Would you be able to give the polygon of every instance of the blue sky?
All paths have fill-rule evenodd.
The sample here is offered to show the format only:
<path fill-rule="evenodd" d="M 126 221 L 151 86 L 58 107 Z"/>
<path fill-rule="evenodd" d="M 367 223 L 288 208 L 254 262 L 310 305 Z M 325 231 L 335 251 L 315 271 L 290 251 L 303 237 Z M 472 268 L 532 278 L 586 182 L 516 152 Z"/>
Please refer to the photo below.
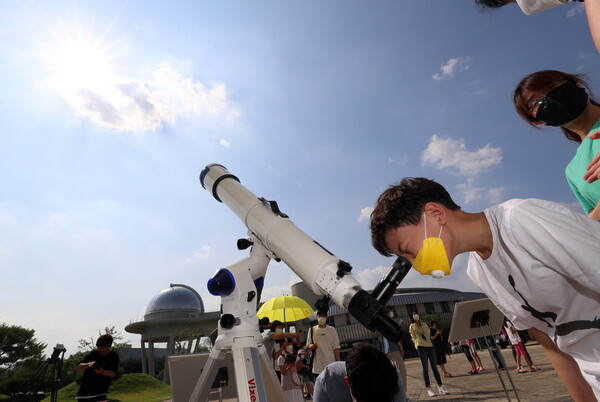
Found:
<path fill-rule="evenodd" d="M 466 212 L 476 212 L 507 199 L 537 197 L 578 207 L 564 177 L 564 167 L 575 151 L 575 144 L 565 140 L 557 129 L 535 130 L 517 118 L 510 96 L 521 77 L 544 68 L 586 74 L 594 89 L 599 81 L 600 58 L 591 41 L 582 5 L 570 5 L 527 17 L 515 5 L 493 12 L 481 12 L 472 1 L 328 1 L 322 2 L 240 1 L 166 2 L 152 1 L 0 2 L 0 110 L 0 321 L 35 329 L 38 339 L 51 345 L 64 342 L 69 354 L 76 351 L 77 339 L 95 337 L 99 328 L 115 325 L 121 332 L 130 319 L 142 315 L 149 299 L 172 283 L 184 283 L 200 291 L 208 310 L 216 309 L 220 301 L 206 292 L 206 282 L 215 271 L 248 255 L 234 246 L 237 239 L 246 235 L 246 228 L 227 206 L 218 203 L 199 185 L 198 174 L 208 163 L 222 163 L 253 193 L 276 201 L 296 225 L 353 267 L 364 288 L 372 288 L 394 260 L 380 256 L 371 246 L 367 214 L 380 192 L 404 176 L 425 176 L 443 183 Z M 402 286 L 437 286 L 476 291 L 466 274 L 466 255 L 454 261 L 452 275 L 438 281 L 411 271 Z M 266 280 L 265 298 L 287 293 L 293 272 L 282 263 L 271 263 Z M 137 346 L 139 337 L 125 334 Z"/>

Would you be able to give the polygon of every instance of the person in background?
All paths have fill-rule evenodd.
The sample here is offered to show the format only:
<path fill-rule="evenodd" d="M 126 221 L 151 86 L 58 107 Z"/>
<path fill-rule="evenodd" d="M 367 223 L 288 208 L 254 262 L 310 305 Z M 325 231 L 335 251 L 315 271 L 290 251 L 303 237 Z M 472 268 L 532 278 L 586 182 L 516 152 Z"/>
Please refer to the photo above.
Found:
<path fill-rule="evenodd" d="M 413 322 L 408 329 L 419 356 L 421 362 L 423 378 L 428 396 L 435 396 L 435 392 L 431 389 L 429 375 L 429 370 L 428 365 L 431 364 L 431 368 L 438 386 L 438 390 L 440 395 L 448 394 L 448 391 L 443 384 L 439 373 L 437 369 L 437 365 L 435 353 L 430 337 L 430 330 L 428 325 L 420 321 L 420 318 L 417 312 L 412 312 L 412 318 Z"/>
<path fill-rule="evenodd" d="M 274 320 L 271 324 L 271 330 L 263 336 L 263 343 L 268 353 L 271 357 L 273 361 L 273 366 L 279 380 L 281 381 L 281 374 L 279 365 L 277 364 L 277 360 L 284 350 L 285 347 L 292 343 L 299 344 L 300 342 L 300 333 L 284 333 L 284 324 L 278 320 Z"/>
<path fill-rule="evenodd" d="M 304 402 L 304 397 L 302 391 L 301 380 L 297 371 L 301 368 L 302 364 L 299 360 L 299 358 L 294 352 L 294 345 L 289 342 L 284 348 L 277 361 L 281 374 L 281 384 L 286 401 L 291 402 Z"/>
<path fill-rule="evenodd" d="M 479 374 L 479 372 L 477 368 L 477 366 L 471 354 L 471 350 L 468 344 L 467 345 L 467 340 L 461 340 L 460 343 L 462 350 L 465 355 L 471 366 L 471 370 L 467 373 L 471 375 L 478 374 Z"/>
<path fill-rule="evenodd" d="M 523 368 L 521 362 L 522 357 L 528 366 L 530 372 L 536 371 L 536 369 L 531 361 L 525 354 L 521 340 L 517 330 L 509 320 L 505 318 L 503 329 L 510 341 L 510 342 L 516 353 L 517 372 L 522 373 L 527 372 Z"/>
<path fill-rule="evenodd" d="M 306 342 L 308 350 L 315 354 L 313 362 L 312 372 L 317 376 L 328 364 L 340 360 L 340 347 L 338 334 L 335 328 L 327 325 L 327 312 L 322 310 L 317 312 L 317 318 L 318 324 L 309 329 Z"/>
<path fill-rule="evenodd" d="M 303 393 L 305 398 L 310 398 L 314 392 L 313 387 L 313 383 L 310 378 L 309 363 L 307 353 L 305 349 L 300 349 L 298 352 L 299 361 L 301 362 L 301 366 L 297 373 L 301 376 L 303 387 Z"/>
<path fill-rule="evenodd" d="M 329 364 L 318 377 L 315 384 L 314 402 L 405 402 L 405 390 L 402 382 L 391 362 L 384 353 L 372 345 L 361 343 L 350 351 L 345 362 L 340 361 Z"/>
<path fill-rule="evenodd" d="M 600 131 L 600 104 L 590 97 L 591 90 L 589 86 L 580 75 L 566 73 L 554 70 L 543 70 L 528 75 L 522 79 L 515 89 L 513 96 L 514 107 L 519 115 L 529 124 L 534 127 L 551 126 L 560 127 L 563 133 L 568 140 L 578 144 L 573 157 L 565 169 L 567 181 L 585 213 L 592 219 L 600 220 L 600 182 L 590 183 L 586 180 L 589 166 L 600 152 L 600 141 L 590 140 L 591 135 Z"/>
<path fill-rule="evenodd" d="M 405 363 L 403 358 L 404 354 L 404 349 L 401 341 L 398 341 L 397 343 L 389 341 L 387 338 L 383 337 L 384 348 L 384 352 L 390 360 L 392 364 L 396 369 L 404 385 L 404 389 L 407 389 L 407 373 Z M 393 318 L 393 313 L 390 306 L 387 306 L 387 315 L 391 318 Z M 411 399 L 407 396 L 407 400 Z"/>
<path fill-rule="evenodd" d="M 480 372 L 484 371 L 484 367 L 483 366 L 480 358 L 478 355 L 475 342 L 473 339 L 468 339 L 467 338 L 466 343 L 469 348 L 471 356 L 472 356 L 477 367 L 477 371 Z"/>
<path fill-rule="evenodd" d="M 442 336 L 442 332 L 435 321 L 431 321 L 429 325 L 431 334 L 431 338 L 436 355 L 437 365 L 441 368 L 444 378 L 451 378 L 452 374 L 447 371 L 445 367 L 447 363 L 446 355 L 447 353 L 446 347 Z"/>
<path fill-rule="evenodd" d="M 87 355 L 79 365 L 74 368 L 76 372 L 84 371 L 82 381 L 76 399 L 84 401 L 106 401 L 108 397 L 108 392 L 112 378 L 116 377 L 118 371 L 119 361 L 119 357 L 117 353 L 111 349 L 113 338 L 110 334 L 104 334 L 99 337 L 96 342 L 96 349 Z"/>

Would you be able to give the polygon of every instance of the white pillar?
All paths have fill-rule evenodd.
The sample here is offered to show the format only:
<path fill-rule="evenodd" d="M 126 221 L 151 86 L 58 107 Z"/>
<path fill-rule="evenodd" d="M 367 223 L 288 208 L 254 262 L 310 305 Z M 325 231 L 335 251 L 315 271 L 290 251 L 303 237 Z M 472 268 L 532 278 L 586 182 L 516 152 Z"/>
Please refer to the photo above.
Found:
<path fill-rule="evenodd" d="M 168 360 L 169 356 L 174 354 L 174 349 L 175 345 L 174 336 L 170 335 L 167 347 L 167 352 L 165 357 L 165 361 L 163 373 L 163 377 L 162 381 L 165 383 L 170 384 L 170 379 L 168 367 Z"/>
<path fill-rule="evenodd" d="M 148 374 L 148 370 L 146 352 L 145 345 L 145 341 L 142 336 L 141 343 L 141 355 L 142 371 L 144 374 Z"/>
<path fill-rule="evenodd" d="M 155 377 L 155 369 L 154 348 L 154 344 L 153 339 L 149 339 L 148 341 L 149 351 L 149 365 L 148 363 L 149 368 L 149 372 L 148 374 L 153 377 Z"/>

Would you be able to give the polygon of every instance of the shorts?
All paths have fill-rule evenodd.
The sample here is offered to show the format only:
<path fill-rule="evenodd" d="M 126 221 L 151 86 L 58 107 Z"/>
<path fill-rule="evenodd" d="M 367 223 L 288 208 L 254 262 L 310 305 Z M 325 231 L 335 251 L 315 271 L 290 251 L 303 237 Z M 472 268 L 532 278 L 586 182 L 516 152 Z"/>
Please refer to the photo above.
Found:
<path fill-rule="evenodd" d="M 517 355 L 525 355 L 525 350 L 522 343 L 520 341 L 518 344 L 514 345 L 513 346 Z"/>

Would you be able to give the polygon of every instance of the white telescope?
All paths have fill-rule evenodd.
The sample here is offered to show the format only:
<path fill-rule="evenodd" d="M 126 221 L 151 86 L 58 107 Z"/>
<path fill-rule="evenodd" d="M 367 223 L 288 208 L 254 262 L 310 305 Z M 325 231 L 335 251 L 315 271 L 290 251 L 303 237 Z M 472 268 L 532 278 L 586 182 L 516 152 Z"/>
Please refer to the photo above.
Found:
<path fill-rule="evenodd" d="M 300 229 L 284 214 L 279 209 L 276 202 L 259 198 L 243 186 L 237 177 L 231 174 L 223 165 L 212 164 L 205 167 L 200 176 L 201 185 L 218 200 L 228 206 L 242 221 L 248 229 L 254 242 L 258 241 L 263 248 L 269 252 L 271 258 L 282 260 L 309 286 L 315 294 L 329 297 L 333 302 L 349 311 L 362 325 L 371 330 L 376 330 L 391 341 L 398 342 L 402 336 L 403 332 L 398 324 L 391 318 L 387 316 L 385 305 L 400 282 L 411 268 L 410 263 L 402 257 L 398 258 L 387 274 L 370 294 L 365 291 L 351 273 L 351 266 L 328 251 Z M 209 291 L 214 295 L 225 295 L 234 290 L 235 282 L 232 274 L 225 269 L 220 269 L 209 282 Z"/>

